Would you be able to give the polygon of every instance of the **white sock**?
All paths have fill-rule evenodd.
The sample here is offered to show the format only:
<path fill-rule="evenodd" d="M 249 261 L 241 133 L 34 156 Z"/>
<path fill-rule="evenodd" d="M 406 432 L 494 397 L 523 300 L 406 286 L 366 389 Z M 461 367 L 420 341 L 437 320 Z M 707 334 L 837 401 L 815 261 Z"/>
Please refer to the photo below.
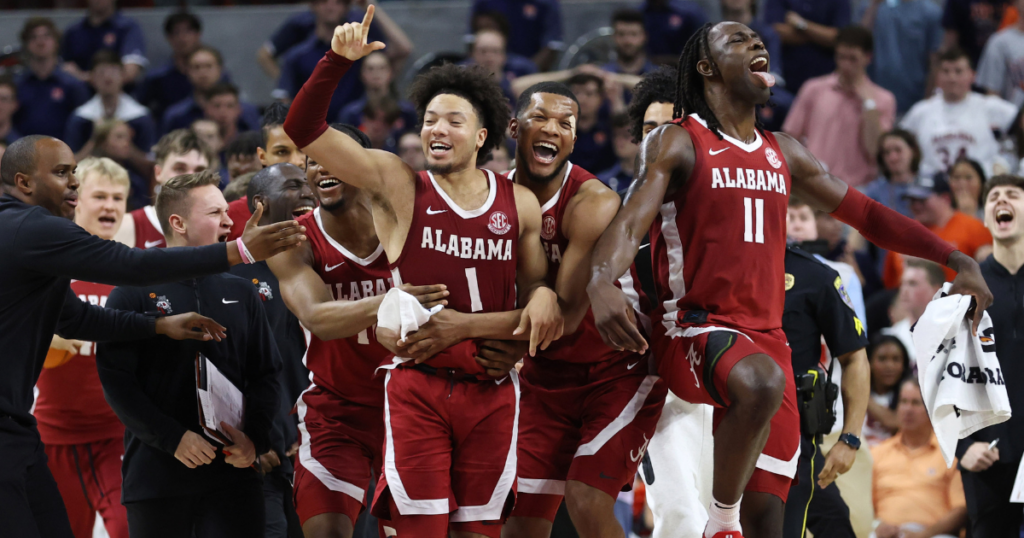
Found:
<path fill-rule="evenodd" d="M 740 523 L 740 505 L 742 497 L 733 504 L 725 504 L 713 499 L 709 506 L 708 512 L 709 520 L 705 529 L 704 534 L 704 538 L 713 538 L 715 534 L 724 531 L 734 531 L 738 535 L 734 538 L 739 538 L 742 533 L 742 529 Z"/>

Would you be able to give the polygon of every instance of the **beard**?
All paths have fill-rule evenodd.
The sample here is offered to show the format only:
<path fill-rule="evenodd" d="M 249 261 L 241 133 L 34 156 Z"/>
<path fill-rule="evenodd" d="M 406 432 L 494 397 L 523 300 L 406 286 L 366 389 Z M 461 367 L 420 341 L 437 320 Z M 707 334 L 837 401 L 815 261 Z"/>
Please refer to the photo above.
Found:
<path fill-rule="evenodd" d="M 330 213 L 333 213 L 342 208 L 346 205 L 347 199 L 343 196 L 330 204 L 326 204 L 321 201 L 320 204 L 321 209 Z M 290 214 L 288 218 L 294 218 Z"/>
<path fill-rule="evenodd" d="M 568 156 L 558 162 L 553 172 L 545 176 L 536 176 L 529 171 L 529 166 L 524 166 L 521 171 L 533 182 L 543 184 L 548 184 L 557 177 L 560 177 L 564 172 L 566 164 L 570 158 Z"/>
<path fill-rule="evenodd" d="M 432 164 L 427 162 L 426 166 L 426 170 L 434 174 L 445 175 L 451 173 L 454 169 L 454 163 L 440 164 Z"/>

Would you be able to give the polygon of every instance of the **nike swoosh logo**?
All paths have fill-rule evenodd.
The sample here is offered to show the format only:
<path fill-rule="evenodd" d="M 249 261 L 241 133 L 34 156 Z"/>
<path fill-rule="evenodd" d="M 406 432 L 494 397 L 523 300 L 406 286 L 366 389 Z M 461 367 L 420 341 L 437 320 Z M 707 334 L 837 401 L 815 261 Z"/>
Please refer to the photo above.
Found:
<path fill-rule="evenodd" d="M 152 248 L 162 243 L 164 241 L 162 240 L 158 240 L 154 241 L 145 241 L 144 245 L 146 249 Z"/>
<path fill-rule="evenodd" d="M 237 300 L 229 301 L 226 299 L 222 299 L 223 304 L 232 304 L 240 302 Z"/>
<path fill-rule="evenodd" d="M 499 385 L 503 383 L 508 377 L 504 377 L 499 380 L 495 380 L 496 385 Z"/>
<path fill-rule="evenodd" d="M 650 243 L 647 243 L 642 245 L 638 248 L 641 249 L 646 248 L 650 246 Z"/>
<path fill-rule="evenodd" d="M 426 211 L 428 215 L 434 215 L 443 213 L 449 211 L 447 210 L 433 210 L 428 206 L 427 210 Z"/>
<path fill-rule="evenodd" d="M 615 480 L 615 477 L 609 476 L 602 472 L 600 472 L 599 475 L 600 478 L 605 479 Z"/>
<path fill-rule="evenodd" d="M 727 147 L 716 151 L 709 149 L 709 154 L 713 156 L 721 153 L 731 148 Z"/>
<path fill-rule="evenodd" d="M 627 365 L 627 369 L 630 370 L 637 366 L 640 362 L 641 361 L 637 361 L 635 362 Z"/>
<path fill-rule="evenodd" d="M 331 266 L 325 264 L 325 272 L 329 272 L 344 264 L 346 262 L 341 262 L 341 263 Z"/>

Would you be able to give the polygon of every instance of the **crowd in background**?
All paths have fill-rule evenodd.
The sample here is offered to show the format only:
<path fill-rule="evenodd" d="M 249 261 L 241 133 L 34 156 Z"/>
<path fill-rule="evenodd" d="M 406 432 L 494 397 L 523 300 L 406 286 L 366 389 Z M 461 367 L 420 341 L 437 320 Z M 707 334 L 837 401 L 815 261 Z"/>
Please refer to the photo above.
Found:
<path fill-rule="evenodd" d="M 993 175 L 1024 172 L 1024 0 L 721 0 L 721 18 L 746 24 L 759 34 L 769 52 L 776 81 L 771 102 L 757 112 L 764 128 L 783 131 L 802 141 L 833 174 L 881 203 L 915 219 L 964 252 L 981 260 L 991 253 L 992 238 L 981 221 L 983 186 Z M 88 0 L 85 17 L 64 29 L 45 17 L 29 17 L 19 34 L 21 63 L 0 74 L 0 151 L 23 135 L 42 134 L 64 139 L 80 159 L 106 156 L 126 168 L 130 182 L 128 210 L 148 205 L 177 155 L 156 151 L 162 136 L 191 129 L 202 143 L 202 167 L 219 168 L 226 192 L 245 193 L 243 183 L 273 149 L 261 127 L 262 110 L 245 101 L 219 51 L 203 43 L 204 21 L 189 11 L 174 12 L 163 24 L 163 34 L 173 53 L 166 65 L 150 65 L 145 41 L 161 37 L 143 34 L 138 24 L 119 10 L 115 0 Z M 687 0 L 651 0 L 621 7 L 608 22 L 612 51 L 606 62 L 553 71 L 564 48 L 559 0 L 474 0 L 469 21 L 452 21 L 450 32 L 469 30 L 466 51 L 450 60 L 483 67 L 499 80 L 511 104 L 529 86 L 544 79 L 566 82 L 580 103 L 573 163 L 594 173 L 612 189 L 623 193 L 632 181 L 638 149 L 626 112 L 634 85 L 661 65 L 673 65 L 687 38 L 709 20 L 700 4 Z M 906 523 L 895 519 L 939 517 L 927 501 L 962 509 L 964 495 L 955 469 L 944 476 L 945 494 L 931 482 L 916 511 L 879 509 L 915 487 L 911 475 L 886 440 L 905 428 L 920 437 L 920 417 L 900 408 L 909 404 L 900 384 L 916 368 L 910 329 L 951 271 L 877 249 L 824 213 L 805 217 L 813 230 L 793 239 L 817 243 L 824 258 L 848 263 L 863 291 L 853 302 L 864 305 L 872 378 L 865 438 L 876 450 L 873 503 L 879 525 Z M 417 171 L 424 167 L 416 109 L 397 91 L 395 78 L 417 54 L 407 34 L 388 16 L 387 3 L 378 7 L 369 38 L 387 43 L 387 48 L 360 60 L 334 93 L 327 121 L 353 124 L 366 134 L 373 148 L 395 153 Z M 316 0 L 306 10 L 285 20 L 254 56 L 263 71 L 278 82 L 273 98 L 288 103 L 327 50 L 336 24 L 361 20 L 366 1 Z M 499 172 L 509 170 L 513 147 L 500 147 L 477 164 Z M 647 531 L 642 495 L 635 495 L 636 532 Z"/>

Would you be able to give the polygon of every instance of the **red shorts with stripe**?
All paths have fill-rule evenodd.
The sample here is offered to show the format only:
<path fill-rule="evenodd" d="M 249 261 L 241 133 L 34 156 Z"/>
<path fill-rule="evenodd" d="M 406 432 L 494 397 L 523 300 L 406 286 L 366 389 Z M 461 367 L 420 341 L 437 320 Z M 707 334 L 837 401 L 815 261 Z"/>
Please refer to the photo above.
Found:
<path fill-rule="evenodd" d="M 417 369 L 401 367 L 388 371 L 385 381 L 385 425 L 384 472 L 378 483 L 372 511 L 376 517 L 394 522 L 401 529 L 400 519 L 442 515 L 447 516 L 453 529 L 460 530 L 460 524 L 485 521 L 492 522 L 498 533 L 514 502 L 516 489 L 516 434 L 519 417 L 519 380 L 516 371 L 499 380 L 481 380 L 452 376 L 449 369 L 433 375 Z M 388 505 L 392 499 L 397 509 L 398 515 Z M 408 536 L 414 538 L 422 535 L 414 532 Z"/>
<path fill-rule="evenodd" d="M 522 419 L 519 432 L 519 493 L 512 517 L 536 517 L 553 521 L 563 496 L 566 480 L 575 480 L 601 490 L 614 499 L 621 490 L 629 488 L 659 419 L 667 392 L 666 384 L 648 373 L 648 359 L 635 356 L 628 359 L 586 364 L 528 358 L 522 370 Z"/>
<path fill-rule="evenodd" d="M 92 536 L 97 511 L 102 517 L 105 529 L 111 538 L 129 538 L 126 508 L 120 503 L 122 484 L 121 466 L 124 449 L 123 438 L 113 438 L 89 443 L 70 445 L 56 444 L 44 446 L 48 466 L 56 482 L 67 512 L 74 536 L 78 538 L 88 538 Z"/>
<path fill-rule="evenodd" d="M 378 473 L 382 465 L 381 450 L 384 438 L 383 412 L 381 408 L 354 403 L 314 384 L 301 395 L 297 404 L 300 421 L 300 447 L 296 461 L 293 494 L 296 511 L 302 524 L 312 517 L 324 513 L 338 513 L 346 515 L 354 523 L 365 505 L 366 491 L 374 473 Z"/>
<path fill-rule="evenodd" d="M 765 354 L 771 357 L 784 372 L 786 386 L 782 404 L 772 419 L 769 437 L 757 461 L 755 470 L 747 486 L 746 491 L 769 493 L 786 501 L 790 486 L 796 474 L 800 447 L 800 423 L 790 351 L 784 332 L 780 329 L 762 332 L 709 323 L 679 324 L 668 330 L 660 324 L 655 327 L 656 336 L 653 341 L 655 353 L 659 359 L 658 372 L 673 393 L 690 403 L 702 403 L 714 406 L 714 425 L 716 430 L 729 404 L 727 380 L 732 369 L 741 359 L 754 354 Z"/>

